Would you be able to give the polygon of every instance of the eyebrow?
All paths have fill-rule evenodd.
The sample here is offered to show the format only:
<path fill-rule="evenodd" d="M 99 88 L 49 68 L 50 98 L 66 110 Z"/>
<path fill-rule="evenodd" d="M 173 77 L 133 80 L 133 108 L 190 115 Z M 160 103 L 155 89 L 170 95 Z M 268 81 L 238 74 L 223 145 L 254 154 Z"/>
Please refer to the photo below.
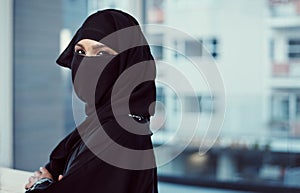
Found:
<path fill-rule="evenodd" d="M 104 47 L 108 47 L 106 45 L 102 44 L 95 44 L 97 45 L 93 45 L 92 47 L 94 50 L 99 49 Z M 78 43 L 76 45 L 84 49 L 84 46 L 82 44 Z"/>

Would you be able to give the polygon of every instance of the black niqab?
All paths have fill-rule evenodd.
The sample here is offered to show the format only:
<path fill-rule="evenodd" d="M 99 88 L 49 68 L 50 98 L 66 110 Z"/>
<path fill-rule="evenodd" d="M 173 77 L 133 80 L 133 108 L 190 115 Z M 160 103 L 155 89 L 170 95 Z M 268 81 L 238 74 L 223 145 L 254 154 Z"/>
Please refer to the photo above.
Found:
<path fill-rule="evenodd" d="M 118 96 L 122 96 L 127 95 L 126 90 L 127 89 L 140 80 L 141 84 L 136 87 L 131 94 L 129 107 L 130 109 L 130 113 L 143 116 L 148 117 L 154 114 L 154 104 L 156 97 L 156 92 L 154 80 L 156 71 L 153 57 L 152 57 L 149 46 L 136 20 L 131 16 L 121 11 L 110 9 L 108 9 L 89 16 L 80 29 L 78 30 L 68 46 L 57 60 L 58 64 L 72 69 L 72 64 L 75 60 L 81 62 L 80 56 L 76 56 L 74 49 L 77 42 L 83 39 L 91 39 L 105 44 L 119 53 L 107 67 L 101 75 L 100 79 L 105 80 L 106 85 L 101 84 L 100 80 L 95 93 L 95 104 L 91 104 L 87 103 L 87 106 L 92 105 L 96 105 L 100 118 L 106 116 L 111 116 L 110 102 L 112 86 L 116 80 L 125 70 L 138 63 L 143 62 L 147 62 L 148 63 L 143 70 L 138 72 L 138 74 L 134 74 L 135 80 L 121 83 L 123 90 L 119 90 Z M 152 76 L 152 81 L 141 82 L 146 75 Z M 122 105 L 129 105 L 124 101 L 118 101 Z M 87 115 L 88 115 L 91 108 L 87 108 Z"/>
<path fill-rule="evenodd" d="M 50 155 L 50 160 L 46 167 L 56 180 L 61 173 L 64 177 L 61 181 L 57 181 L 45 189 L 38 192 L 47 193 L 76 192 L 95 193 L 157 193 L 157 176 L 153 148 L 151 140 L 151 133 L 140 135 L 133 133 L 123 128 L 116 120 L 117 116 L 132 120 L 127 114 L 126 109 L 129 105 L 129 113 L 138 116 L 149 117 L 154 114 L 155 90 L 155 64 L 148 45 L 136 20 L 131 16 L 121 11 L 109 9 L 101 11 L 89 16 L 75 35 L 66 49 L 57 60 L 57 64 L 71 69 L 75 92 L 86 104 L 87 119 L 64 139 L 60 142 Z M 77 42 L 83 39 L 90 39 L 101 42 L 120 53 L 113 57 L 86 57 L 75 53 L 74 48 Z M 144 169 L 130 169 L 117 166 L 101 158 L 102 152 L 124 161 L 130 166 L 138 166 L 150 160 L 154 166 Z M 122 151 L 115 151 L 110 139 L 120 146 L 136 150 L 150 150 L 147 156 L 134 159 Z M 103 62 L 108 64 L 99 71 L 103 72 L 97 78 L 94 91 L 86 87 L 89 83 L 89 73 L 94 73 L 93 68 L 98 68 Z M 127 75 L 123 81 L 118 81 L 125 72 L 136 65 L 140 67 L 133 70 L 134 74 Z M 87 78 L 77 84 L 76 79 L 79 70 Z M 140 129 L 149 128 L 148 122 L 140 124 Z M 128 105 L 128 93 L 130 89 L 130 100 Z M 119 83 L 118 88 L 114 89 L 115 83 Z M 110 137 L 105 139 L 105 134 Z M 85 67 L 83 71 L 79 69 Z M 100 134 L 96 133 L 100 130 Z"/>

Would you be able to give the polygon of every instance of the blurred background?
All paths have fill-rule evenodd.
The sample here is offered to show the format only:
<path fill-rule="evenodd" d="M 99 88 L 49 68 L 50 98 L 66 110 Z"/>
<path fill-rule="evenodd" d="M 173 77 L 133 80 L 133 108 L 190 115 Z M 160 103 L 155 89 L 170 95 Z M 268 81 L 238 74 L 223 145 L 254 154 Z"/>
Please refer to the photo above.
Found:
<path fill-rule="evenodd" d="M 226 91 L 226 112 L 223 127 L 213 147 L 204 155 L 198 154 L 200 140 L 203 135 L 201 127 L 187 148 L 171 162 L 158 168 L 160 192 L 183 192 L 188 193 L 201 192 L 300 192 L 300 14 L 300 0 L 124 0 L 120 1 L 112 0 L 0 0 L 0 108 L 0 166 L 22 170 L 31 171 L 46 163 L 50 152 L 62 138 L 75 128 L 75 122 L 73 116 L 73 107 L 80 112 L 80 104 L 72 101 L 72 88 L 69 71 L 56 65 L 55 60 L 87 16 L 95 11 L 106 8 L 120 9 L 131 14 L 142 24 L 163 24 L 189 34 L 198 41 L 199 45 L 181 37 L 171 36 L 163 31 L 143 29 L 150 44 L 157 61 L 168 61 L 171 65 L 184 67 L 189 65 L 186 56 L 196 61 L 205 55 L 200 45 L 204 45 L 216 63 L 222 76 Z M 214 107 L 214 101 L 218 98 L 210 93 L 207 88 L 197 90 L 197 96 L 182 91 L 184 98 L 179 102 L 177 95 L 164 85 L 158 83 L 157 98 L 164 106 L 164 112 L 157 108 L 158 119 L 153 120 L 153 124 L 163 125 L 153 136 L 153 141 L 156 146 L 164 143 L 176 130 L 177 119 L 180 112 L 189 117 L 200 115 L 204 124 L 219 110 Z M 173 76 L 157 64 L 159 77 Z M 163 45 L 170 44 L 179 51 L 171 51 Z M 170 147 L 176 151 L 176 142 Z M 185 109 L 180 108 L 180 103 L 184 103 Z M 185 139 L 177 139 L 178 144 Z M 182 129 L 191 132 L 188 127 Z M 198 84 L 196 76 L 194 83 Z"/>

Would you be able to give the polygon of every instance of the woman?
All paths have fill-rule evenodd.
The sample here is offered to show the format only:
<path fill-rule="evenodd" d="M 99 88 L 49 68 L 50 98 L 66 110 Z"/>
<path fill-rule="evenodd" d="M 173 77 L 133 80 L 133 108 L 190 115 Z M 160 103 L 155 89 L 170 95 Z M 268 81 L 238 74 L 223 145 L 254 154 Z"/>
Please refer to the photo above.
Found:
<path fill-rule="evenodd" d="M 77 95 L 86 105 L 86 118 L 77 128 L 58 144 L 51 154 L 49 163 L 38 171 L 34 172 L 34 176 L 30 177 L 25 187 L 28 193 L 38 192 L 47 193 L 65 192 L 106 193 L 157 193 L 157 174 L 149 126 L 150 116 L 154 115 L 155 99 L 155 64 L 148 45 L 136 20 L 131 16 L 119 10 L 108 9 L 96 13 L 89 16 L 75 35 L 67 47 L 57 60 L 57 64 L 71 69 L 73 85 Z"/>

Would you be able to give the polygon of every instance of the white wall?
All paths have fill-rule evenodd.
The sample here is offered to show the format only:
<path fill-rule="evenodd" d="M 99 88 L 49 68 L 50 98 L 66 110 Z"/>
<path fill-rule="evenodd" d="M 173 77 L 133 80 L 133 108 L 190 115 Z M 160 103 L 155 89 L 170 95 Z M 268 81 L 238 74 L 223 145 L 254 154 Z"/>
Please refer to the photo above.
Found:
<path fill-rule="evenodd" d="M 264 91 L 266 88 L 265 79 L 268 78 L 265 66 L 269 64 L 264 61 L 268 54 L 264 51 L 265 37 L 265 31 L 267 27 L 265 20 L 265 16 L 266 6 L 265 1 L 259 0 L 193 0 L 186 2 L 168 0 L 166 18 L 166 23 L 181 30 L 188 32 L 196 38 L 216 36 L 220 43 L 219 51 L 220 55 L 217 62 L 224 81 L 227 97 L 227 108 L 224 126 L 222 132 L 224 136 L 238 139 L 242 136 L 248 138 L 252 136 L 256 139 L 262 137 L 268 137 L 264 115 L 264 102 L 266 93 Z"/>
<path fill-rule="evenodd" d="M 12 0 L 0 0 L 0 23 L 1 27 L 0 34 L 0 40 L 1 44 L 0 49 L 0 68 L 1 66 L 0 75 L 0 130 L 0 166 L 7 167 L 12 167 L 13 161 L 13 132 L 12 119 L 13 115 L 12 106 L 13 97 L 12 92 L 13 85 L 12 80 L 12 40 L 13 4 Z"/>
<path fill-rule="evenodd" d="M 267 76 L 265 58 L 268 57 L 266 52 L 264 52 L 265 35 L 265 31 L 267 27 L 265 21 L 265 9 L 266 11 L 265 1 L 257 0 L 247 1 L 233 0 L 227 1 L 223 0 L 221 6 L 223 11 L 219 11 L 217 17 L 219 18 L 217 27 L 221 41 L 221 56 L 219 66 L 224 78 L 227 94 L 227 112 L 223 132 L 225 136 L 231 136 L 235 133 L 237 139 L 241 136 L 248 139 L 261 141 L 259 138 L 268 137 L 268 131 L 266 127 L 266 123 L 264 117 L 264 104 L 265 94 L 264 90 L 266 89 L 265 81 L 268 77 Z"/>

